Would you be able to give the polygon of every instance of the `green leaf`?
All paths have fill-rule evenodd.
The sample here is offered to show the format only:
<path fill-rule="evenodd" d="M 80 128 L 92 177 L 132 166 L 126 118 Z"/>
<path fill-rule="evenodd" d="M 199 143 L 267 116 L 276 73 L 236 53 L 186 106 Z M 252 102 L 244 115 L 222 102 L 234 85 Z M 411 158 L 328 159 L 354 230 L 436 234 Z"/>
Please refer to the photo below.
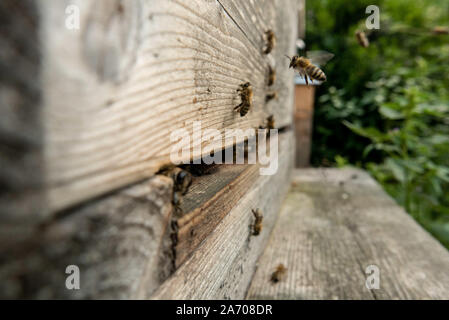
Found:
<path fill-rule="evenodd" d="M 385 162 L 386 167 L 391 170 L 392 173 L 396 180 L 401 181 L 399 182 L 404 182 L 406 179 L 405 171 L 403 167 L 398 163 L 400 162 L 396 160 L 398 159 L 388 158 Z"/>
<path fill-rule="evenodd" d="M 345 120 L 341 122 L 352 131 L 359 135 L 370 139 L 374 141 L 379 142 L 385 140 L 388 136 L 384 134 L 375 128 L 371 127 L 367 128 L 361 128 L 360 126 L 356 125 L 353 124 Z"/>
<path fill-rule="evenodd" d="M 405 117 L 401 112 L 389 107 L 386 103 L 379 108 L 379 113 L 386 118 L 391 120 L 395 120 L 404 119 Z"/>

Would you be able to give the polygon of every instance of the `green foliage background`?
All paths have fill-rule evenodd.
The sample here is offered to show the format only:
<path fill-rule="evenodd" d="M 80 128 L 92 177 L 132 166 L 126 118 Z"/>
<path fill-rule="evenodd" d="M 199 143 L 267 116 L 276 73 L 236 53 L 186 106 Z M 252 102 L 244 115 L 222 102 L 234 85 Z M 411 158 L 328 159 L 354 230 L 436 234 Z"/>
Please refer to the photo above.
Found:
<path fill-rule="evenodd" d="M 314 166 L 332 165 L 336 166 L 353 165 L 367 169 L 402 206 L 420 223 L 449 248 L 449 35 L 435 35 L 432 31 L 435 26 L 449 26 L 449 0 L 422 0 L 418 1 L 402 0 L 321 0 L 307 2 L 307 29 L 306 42 L 309 50 L 324 50 L 334 53 L 336 57 L 324 68 L 329 81 L 318 89 L 314 120 L 312 162 Z M 369 14 L 365 13 L 366 6 L 374 4 L 380 8 L 380 30 L 366 30 L 365 21 Z M 369 37 L 370 45 L 367 49 L 360 46 L 355 37 L 355 30 L 365 30 Z"/>

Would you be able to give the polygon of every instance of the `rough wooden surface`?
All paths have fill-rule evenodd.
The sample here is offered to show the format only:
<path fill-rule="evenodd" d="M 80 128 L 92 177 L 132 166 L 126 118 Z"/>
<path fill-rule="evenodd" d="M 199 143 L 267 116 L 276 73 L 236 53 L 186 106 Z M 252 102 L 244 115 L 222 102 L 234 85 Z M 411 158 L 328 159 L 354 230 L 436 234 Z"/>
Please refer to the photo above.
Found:
<path fill-rule="evenodd" d="M 293 72 L 287 72 L 287 60 L 282 55 L 292 53 L 297 15 L 283 2 L 260 1 L 265 8 L 263 12 L 270 15 L 269 25 L 259 8 L 244 33 L 217 0 L 95 1 L 91 0 L 63 1 L 41 0 L 39 4 L 42 15 L 41 35 L 43 52 L 43 94 L 45 102 L 43 121 L 45 128 L 45 156 L 48 211 L 56 211 L 149 176 L 169 161 L 169 154 L 174 143 L 170 139 L 170 133 L 182 127 L 193 133 L 193 121 L 201 121 L 202 129 L 213 128 L 223 133 L 226 128 L 256 128 L 270 115 L 274 113 L 277 127 L 291 124 L 291 104 L 274 100 L 266 104 L 268 57 L 262 54 L 260 46 L 254 46 L 254 39 L 263 37 L 266 27 L 275 27 L 279 46 L 273 51 L 279 81 L 273 86 L 285 100 L 291 99 Z M 245 81 L 250 81 L 254 90 L 254 102 L 252 110 L 243 118 L 232 109 L 241 101 L 236 89 Z M 71 3 L 80 8 L 80 30 L 67 30 L 65 9 Z M 250 7 L 259 7 L 259 1 L 255 1 Z M 251 28 L 251 38 L 245 35 Z"/>
<path fill-rule="evenodd" d="M 176 227 L 175 266 L 177 267 L 183 263 L 186 259 L 194 250 L 215 228 L 225 216 L 243 196 L 259 176 L 259 165 L 221 165 L 214 174 L 206 175 L 199 177 L 195 177 L 193 184 L 189 189 L 188 193 L 183 197 L 183 202 L 180 207 L 183 216 L 175 218 Z"/>
<path fill-rule="evenodd" d="M 79 207 L 63 213 L 55 219 L 27 234 L 27 241 L 0 253 L 0 298 L 57 299 L 132 299 L 146 297 L 156 288 L 173 272 L 172 268 L 171 243 L 168 230 L 170 224 L 172 208 L 171 204 L 173 185 L 171 178 L 163 176 L 156 176 Z M 80 290 L 68 290 L 65 286 L 66 277 L 65 270 L 68 265 L 77 265 L 80 270 Z"/>
<path fill-rule="evenodd" d="M 246 192 L 244 196 L 224 218 L 215 229 L 180 267 L 155 293 L 151 298 L 156 299 L 243 299 L 255 269 L 255 264 L 258 257 L 265 245 L 288 187 L 293 161 L 293 132 L 286 132 L 280 141 L 279 150 L 279 168 L 277 174 L 270 176 L 260 176 L 257 180 Z M 260 208 L 264 215 L 262 233 L 257 236 L 251 235 L 254 219 L 251 209 Z"/>
<path fill-rule="evenodd" d="M 295 104 L 294 119 L 296 139 L 296 148 L 295 167 L 299 168 L 308 167 L 310 166 L 310 161 L 312 142 L 312 134 L 315 90 L 315 86 L 295 85 Z"/>
<path fill-rule="evenodd" d="M 258 263 L 259 267 L 252 281 L 247 298 L 252 299 L 449 299 L 449 252 L 397 205 L 366 172 L 353 169 L 303 169 L 294 171 L 292 186 L 284 203 L 268 244 Z M 365 270 L 370 265 L 376 265 L 380 272 L 380 289 L 368 290 L 365 285 L 366 277 Z M 270 282 L 271 274 L 279 263 L 283 263 L 287 269 L 286 279 L 276 284 Z"/>
<path fill-rule="evenodd" d="M 266 45 L 266 39 L 263 34 L 269 30 L 273 31 L 276 38 L 276 43 L 274 48 L 269 55 L 262 56 L 261 66 L 269 64 L 276 73 L 276 82 L 266 90 L 278 93 L 277 98 L 268 102 L 267 107 L 274 116 L 276 123 L 279 127 L 291 124 L 291 120 L 294 92 L 294 87 L 292 84 L 292 70 L 288 68 L 289 63 L 285 56 L 296 53 L 295 43 L 297 36 L 297 30 L 299 3 L 295 0 L 264 0 L 246 1 L 224 0 L 216 0 L 222 5 L 226 12 L 238 26 L 242 31 L 251 44 L 258 52 L 262 52 Z"/>
<path fill-rule="evenodd" d="M 44 178 L 43 165 L 43 133 L 41 113 L 42 108 L 40 87 L 41 69 L 41 49 L 39 45 L 39 19 L 36 2 L 32 0 L 17 1 L 9 0 L 2 0 L 0 4 L 0 174 L 0 253 L 4 246 L 20 242 L 29 231 L 33 222 L 39 219 L 42 207 L 43 197 L 41 193 Z"/>

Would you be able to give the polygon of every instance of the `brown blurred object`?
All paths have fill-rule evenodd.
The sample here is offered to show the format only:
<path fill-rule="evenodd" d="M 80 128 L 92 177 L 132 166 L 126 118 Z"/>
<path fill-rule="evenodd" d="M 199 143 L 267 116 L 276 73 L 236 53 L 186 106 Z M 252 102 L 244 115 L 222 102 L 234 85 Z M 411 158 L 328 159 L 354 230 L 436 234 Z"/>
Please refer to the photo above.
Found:
<path fill-rule="evenodd" d="M 271 277 L 271 281 L 274 283 L 276 283 L 283 280 L 284 279 L 287 272 L 287 269 L 282 263 L 277 266 L 276 270 L 272 273 Z"/>
<path fill-rule="evenodd" d="M 449 34 L 449 27 L 441 26 L 437 26 L 433 28 L 432 32 L 435 34 Z"/>
<path fill-rule="evenodd" d="M 362 47 L 367 48 L 369 45 L 370 44 L 365 32 L 363 31 L 357 30 L 355 34 L 358 42 Z"/>
<path fill-rule="evenodd" d="M 312 135 L 313 115 L 315 86 L 308 86 L 300 84 L 295 85 L 295 110 L 294 115 L 296 143 L 296 149 L 295 166 L 299 168 L 302 167 L 308 167 L 310 164 L 311 147 Z"/>

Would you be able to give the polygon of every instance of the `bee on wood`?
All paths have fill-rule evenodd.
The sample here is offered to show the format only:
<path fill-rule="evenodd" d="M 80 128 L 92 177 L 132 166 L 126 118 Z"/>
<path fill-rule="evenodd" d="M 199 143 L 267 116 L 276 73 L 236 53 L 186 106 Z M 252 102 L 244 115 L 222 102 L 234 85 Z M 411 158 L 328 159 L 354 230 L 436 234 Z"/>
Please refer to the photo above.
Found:
<path fill-rule="evenodd" d="M 242 84 L 238 90 L 237 88 L 237 92 L 240 92 L 241 101 L 242 102 L 233 109 L 237 111 L 238 112 L 240 112 L 240 116 L 245 116 L 248 112 L 250 109 L 252 105 L 253 91 L 251 86 L 249 82 L 245 82 L 247 83 Z"/>
<path fill-rule="evenodd" d="M 277 266 L 276 270 L 272 273 L 271 277 L 271 281 L 274 283 L 276 283 L 283 280 L 286 274 L 287 270 L 287 269 L 282 263 Z"/>
<path fill-rule="evenodd" d="M 268 86 L 272 86 L 274 83 L 276 79 L 276 72 L 274 68 L 270 66 L 268 68 L 268 79 L 267 84 Z"/>
<path fill-rule="evenodd" d="M 173 180 L 174 184 L 173 191 L 173 196 L 172 203 L 178 208 L 181 202 L 182 196 L 186 194 L 192 182 L 192 175 L 187 171 L 181 168 L 177 167 L 168 166 L 168 167 L 162 169 L 160 172 L 165 175 L 169 177 Z"/>
<path fill-rule="evenodd" d="M 265 98 L 265 102 L 268 102 L 272 100 L 272 99 L 276 99 L 278 95 L 277 96 L 277 92 L 271 92 L 267 94 Z"/>
<path fill-rule="evenodd" d="M 275 122 L 274 117 L 273 115 L 269 115 L 266 120 L 266 124 L 265 125 L 261 125 L 260 124 L 259 129 L 274 129 L 275 127 Z"/>
<path fill-rule="evenodd" d="M 174 191 L 178 192 L 182 195 L 186 194 L 192 182 L 192 177 L 190 173 L 180 168 L 176 167 L 171 173 L 171 176 L 174 182 Z"/>
<path fill-rule="evenodd" d="M 253 235 L 255 236 L 259 235 L 262 230 L 263 224 L 262 225 L 263 217 L 263 216 L 259 209 L 255 209 L 257 210 L 252 210 L 252 212 L 255 218 L 255 221 L 253 227 Z"/>
<path fill-rule="evenodd" d="M 314 63 L 321 65 L 323 65 L 333 57 L 334 55 L 330 53 L 322 51 L 314 51 L 307 53 L 308 58 L 301 56 L 296 55 L 291 58 L 289 56 L 285 56 L 290 59 L 290 63 L 289 68 L 294 68 L 305 80 L 308 86 L 308 79 L 321 81 L 326 81 L 326 76 L 324 72 L 317 66 Z"/>
<path fill-rule="evenodd" d="M 265 48 L 263 52 L 266 54 L 268 54 L 272 51 L 275 46 L 276 42 L 276 38 L 274 32 L 271 30 L 269 30 L 265 32 L 266 43 Z"/>
<path fill-rule="evenodd" d="M 355 34 L 356 36 L 357 42 L 358 40 L 359 45 L 365 48 L 367 48 L 369 45 L 370 44 L 368 39 L 364 31 L 361 31 L 357 30 Z"/>
<path fill-rule="evenodd" d="M 274 117 L 275 116 L 271 115 L 267 118 L 267 123 L 266 128 L 269 129 L 274 129 L 275 127 L 275 122 Z"/>

